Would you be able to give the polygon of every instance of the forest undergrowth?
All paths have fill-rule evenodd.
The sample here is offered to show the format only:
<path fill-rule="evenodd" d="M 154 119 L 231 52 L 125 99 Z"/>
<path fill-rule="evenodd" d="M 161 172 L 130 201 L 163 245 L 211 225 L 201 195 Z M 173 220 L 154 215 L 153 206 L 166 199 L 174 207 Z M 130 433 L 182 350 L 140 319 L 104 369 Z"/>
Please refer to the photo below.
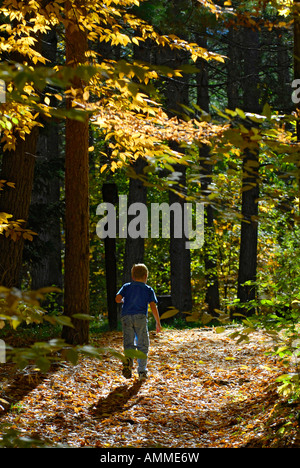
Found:
<path fill-rule="evenodd" d="M 276 378 L 285 372 L 278 360 L 265 354 L 269 345 L 265 337 L 259 333 L 253 334 L 249 343 L 236 344 L 230 337 L 231 329 L 219 334 L 209 327 L 187 330 L 165 329 L 159 335 L 151 331 L 151 350 L 149 356 L 149 378 L 140 383 L 135 372 L 129 381 L 122 376 L 120 361 L 108 354 L 101 361 L 83 356 L 75 367 L 69 363 L 61 363 L 44 375 L 33 367 L 18 372 L 9 364 L 0 366 L 0 433 L 9 446 L 22 445 L 25 436 L 54 445 L 76 447 L 191 448 L 257 448 L 298 447 L 299 429 L 298 419 L 300 404 L 283 400 L 278 396 Z M 93 338 L 93 344 L 122 350 L 122 332 L 107 332 Z M 9 428 L 8 435 L 2 435 Z M 30 442 L 34 447 L 38 442 Z"/>

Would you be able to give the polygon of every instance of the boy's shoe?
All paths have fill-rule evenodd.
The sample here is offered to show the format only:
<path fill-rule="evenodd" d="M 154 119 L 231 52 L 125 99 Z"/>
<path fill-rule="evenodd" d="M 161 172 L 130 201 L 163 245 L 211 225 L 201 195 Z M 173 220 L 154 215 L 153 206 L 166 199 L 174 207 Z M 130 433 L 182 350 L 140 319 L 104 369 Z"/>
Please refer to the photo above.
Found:
<path fill-rule="evenodd" d="M 132 376 L 132 372 L 133 360 L 130 358 L 129 357 L 125 363 L 123 363 L 123 368 L 122 372 L 123 376 L 127 379 L 130 379 Z"/>
<path fill-rule="evenodd" d="M 140 372 L 139 373 L 139 379 L 140 381 L 148 379 L 147 378 L 147 371 L 142 371 Z"/>

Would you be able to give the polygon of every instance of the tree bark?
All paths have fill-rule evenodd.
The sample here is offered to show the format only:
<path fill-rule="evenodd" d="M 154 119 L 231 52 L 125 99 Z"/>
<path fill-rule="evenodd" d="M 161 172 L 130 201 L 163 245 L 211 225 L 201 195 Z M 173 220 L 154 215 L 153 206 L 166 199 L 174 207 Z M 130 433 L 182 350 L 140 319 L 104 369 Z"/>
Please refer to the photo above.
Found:
<path fill-rule="evenodd" d="M 219 315 L 217 311 L 220 307 L 219 285 L 217 265 L 217 254 L 215 234 L 214 223 L 214 207 L 210 204 L 206 204 L 205 211 L 205 229 L 203 250 L 204 256 L 206 287 L 205 301 L 208 306 L 208 311 L 210 315 L 215 316 Z M 197 65 L 199 71 L 196 76 L 197 86 L 197 105 L 204 111 L 209 113 L 209 94 L 208 87 L 209 81 L 206 61 L 199 59 Z M 210 150 L 208 145 L 202 145 L 199 149 L 199 155 L 201 167 L 201 191 L 206 198 L 210 193 L 209 186 L 211 183 L 213 166 L 210 160 L 211 159 Z M 207 41 L 198 36 L 197 43 L 203 47 L 207 48 Z"/>
<path fill-rule="evenodd" d="M 63 288 L 61 255 L 62 253 L 61 230 L 60 201 L 60 181 L 59 177 L 52 173 L 51 181 L 49 178 L 49 173 L 58 160 L 58 128 L 54 123 L 46 122 L 44 127 L 40 132 L 37 145 L 37 159 L 31 206 L 30 209 L 29 221 L 32 228 L 39 235 L 34 240 L 33 246 L 38 253 L 30 265 L 31 271 L 31 289 L 37 289 L 46 286 L 54 285 L 59 288 Z M 46 169 L 48 173 L 45 176 L 43 173 Z M 25 248 L 25 258 L 27 250 Z"/>
<path fill-rule="evenodd" d="M 144 263 L 144 237 L 132 238 L 128 235 L 126 239 L 123 273 L 123 283 L 131 281 L 131 269 L 134 263 Z M 129 186 L 128 206 L 129 206 L 136 202 L 143 203 L 146 207 L 147 201 L 147 188 L 140 179 L 130 177 Z M 143 158 L 138 158 L 132 166 L 133 171 L 137 174 L 143 174 L 143 169 L 146 167 L 147 163 Z M 134 216 L 128 215 L 128 225 Z"/>
<path fill-rule="evenodd" d="M 38 128 L 34 127 L 33 131 L 24 139 L 17 137 L 16 147 L 15 151 L 5 151 L 3 155 L 0 179 L 15 183 L 15 188 L 5 187 L 0 196 L 0 211 L 7 213 L 12 214 L 15 220 L 21 219 L 25 221 L 25 227 L 27 223 L 33 183 L 36 147 L 38 134 Z M 24 241 L 23 237 L 15 241 L 2 235 L 0 237 L 0 282 L 3 286 L 10 287 L 20 287 L 21 278 L 20 275 L 22 264 Z"/>
<path fill-rule="evenodd" d="M 0 196 L 0 211 L 11 214 L 15 220 L 21 219 L 25 221 L 22 227 L 26 227 L 28 219 L 30 203 L 33 185 L 37 141 L 39 130 L 37 126 L 23 139 L 17 136 L 16 141 L 16 149 L 13 151 L 4 151 L 2 158 L 2 163 L 0 179 L 15 183 L 15 188 L 5 187 Z M 15 242 L 10 238 L 0 235 L 0 284 L 9 287 L 21 287 L 21 270 L 23 258 L 24 242 L 23 236 Z M 21 54 L 14 52 L 8 59 L 22 64 L 25 60 L 31 64 L 30 59 Z M 37 34 L 37 42 L 35 45 L 36 50 L 40 51 L 41 47 L 41 36 Z M 27 20 L 31 20 L 28 16 Z"/>
<path fill-rule="evenodd" d="M 87 343 L 89 338 L 89 320 L 74 319 L 73 314 L 89 314 L 89 166 L 88 147 L 89 125 L 88 118 L 84 117 L 82 121 L 68 118 L 66 122 L 65 165 L 65 265 L 64 290 L 64 314 L 72 318 L 73 328 L 65 326 L 62 332 L 62 336 L 66 342 L 74 345 Z M 85 53 L 87 49 L 87 37 L 86 32 L 79 28 L 76 17 L 73 13 L 70 2 L 66 2 L 66 15 L 69 20 L 69 24 L 66 28 L 66 65 L 75 67 L 86 62 Z M 72 84 L 72 88 L 82 92 L 85 84 L 77 77 Z M 75 5 L 84 9 L 85 1 L 78 0 Z M 68 106 L 72 105 L 71 99 L 69 99 Z"/>
<path fill-rule="evenodd" d="M 182 220 L 182 237 L 177 238 L 173 235 L 174 231 L 174 218 L 173 213 L 171 213 L 170 220 L 170 253 L 171 275 L 171 293 L 173 306 L 179 310 L 180 312 L 191 311 L 192 307 L 191 275 L 190 260 L 190 250 L 186 248 L 187 239 L 184 233 L 184 221 L 183 223 L 184 210 L 183 206 L 185 202 L 184 198 L 181 197 L 172 191 L 169 191 L 169 199 L 170 207 L 173 203 L 177 203 L 181 205 Z M 179 184 L 185 187 L 186 185 L 186 177 L 185 170 L 181 164 L 173 168 L 176 171 L 181 172 Z"/>
<path fill-rule="evenodd" d="M 258 230 L 258 208 L 259 186 L 259 155 L 258 146 L 254 143 L 249 142 L 249 146 L 245 149 L 243 159 L 242 192 L 242 215 L 240 247 L 237 297 L 242 305 L 237 310 L 245 315 L 252 315 L 255 311 L 255 307 L 246 305 L 248 302 L 256 299 L 257 254 Z M 245 29 L 243 46 L 244 54 L 244 93 L 243 98 L 245 111 L 256 113 L 260 113 L 259 96 L 259 90 L 258 86 L 259 82 L 258 74 L 259 62 L 259 34 L 257 30 Z M 253 124 L 248 126 L 249 130 L 255 125 Z"/>
<path fill-rule="evenodd" d="M 242 72 L 240 64 L 242 63 L 241 42 L 241 31 L 236 29 L 232 25 L 229 29 L 227 37 L 228 43 L 228 49 L 227 56 L 228 54 L 227 67 L 227 90 L 228 108 L 231 109 L 239 108 L 241 105 L 241 97 L 239 91 L 241 89 L 242 79 Z"/>
<path fill-rule="evenodd" d="M 126 240 L 123 273 L 123 283 L 131 281 L 131 269 L 134 263 L 144 263 L 145 241 L 143 237 L 133 238 L 127 236 Z M 128 206 L 137 202 L 147 205 L 147 188 L 144 184 L 143 181 L 138 178 L 131 177 L 129 183 L 129 187 Z M 151 62 L 151 45 L 148 40 L 144 43 L 140 43 L 139 46 L 134 45 L 133 50 L 135 59 L 149 63 Z M 145 168 L 148 164 L 146 160 L 140 157 L 132 163 L 132 170 L 138 175 L 142 175 Z M 128 216 L 128 225 L 132 217 L 133 216 Z"/>
<path fill-rule="evenodd" d="M 62 253 L 61 230 L 61 216 L 59 215 L 60 201 L 60 178 L 56 174 L 60 168 L 59 145 L 59 130 L 58 123 L 54 121 L 44 120 L 43 124 L 44 128 L 40 130 L 37 145 L 37 159 L 35 169 L 34 183 L 29 218 L 32 228 L 38 235 L 34 243 L 35 250 L 38 250 L 38 257 L 31 261 L 31 289 L 37 289 L 46 286 L 54 285 L 60 288 L 63 288 L 61 255 Z M 45 35 L 42 46 L 42 53 L 51 63 L 54 66 L 56 62 L 57 48 L 57 40 L 56 31 L 54 28 Z"/>
<path fill-rule="evenodd" d="M 293 5 L 294 9 L 294 79 L 300 79 L 300 2 L 295 0 Z M 300 142 L 300 123 L 299 119 L 300 111 L 300 107 L 297 103 L 296 110 L 298 119 L 296 121 L 296 131 L 297 141 Z M 300 193 L 300 161 L 298 161 L 298 189 Z M 300 196 L 299 199 L 299 205 L 298 209 L 299 213 L 299 220 L 300 218 Z"/>
<path fill-rule="evenodd" d="M 114 238 L 107 237 L 104 239 L 105 251 L 105 259 L 106 281 L 107 304 L 108 314 L 108 319 L 110 330 L 114 330 L 117 329 L 118 317 L 118 306 L 115 300 L 117 289 L 117 272 L 116 249 L 116 239 Z M 118 189 L 116 183 L 105 183 L 102 187 L 103 201 L 106 202 L 111 203 L 116 207 L 118 200 Z"/>

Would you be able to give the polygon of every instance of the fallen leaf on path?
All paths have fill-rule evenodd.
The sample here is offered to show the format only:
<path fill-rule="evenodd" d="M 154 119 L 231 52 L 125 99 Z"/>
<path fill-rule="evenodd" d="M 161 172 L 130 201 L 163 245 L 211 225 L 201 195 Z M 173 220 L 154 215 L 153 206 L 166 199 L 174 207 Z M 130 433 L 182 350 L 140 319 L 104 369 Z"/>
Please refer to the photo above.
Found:
<path fill-rule="evenodd" d="M 10 366 L 2 366 L 0 370 L 0 424 L 7 423 L 21 432 L 44 439 L 53 444 L 66 444 L 72 447 L 190 447 L 240 447 L 258 443 L 262 446 L 278 445 L 277 428 L 273 432 L 268 420 L 273 418 L 279 403 L 275 380 L 283 371 L 279 363 L 274 358 L 264 355 L 268 345 L 259 333 L 254 334 L 250 342 L 239 346 L 224 333 L 219 334 L 207 328 L 188 330 L 164 330 L 160 335 L 150 333 L 151 345 L 148 368 L 149 378 L 142 382 L 138 381 L 136 372 L 129 381 L 122 376 L 120 360 L 112 356 L 106 356 L 100 361 L 91 357 L 82 357 L 76 366 L 65 363 L 43 375 L 34 370 L 28 373 L 15 372 Z M 96 345 L 110 347 L 122 352 L 122 334 L 118 332 L 109 332 L 93 339 Z M 294 438 L 298 429 L 295 423 L 295 430 L 291 433 Z M 1 405 L 2 401 L 8 401 L 9 405 Z"/>

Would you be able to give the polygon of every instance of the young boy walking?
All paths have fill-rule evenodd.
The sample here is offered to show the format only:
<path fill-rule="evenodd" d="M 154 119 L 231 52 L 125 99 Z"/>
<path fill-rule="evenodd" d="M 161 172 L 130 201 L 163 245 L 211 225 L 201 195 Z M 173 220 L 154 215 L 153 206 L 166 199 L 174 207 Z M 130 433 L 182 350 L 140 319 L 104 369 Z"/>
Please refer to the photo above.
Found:
<path fill-rule="evenodd" d="M 128 349 L 136 349 L 144 353 L 146 357 L 143 359 L 138 359 L 138 372 L 140 380 L 147 378 L 147 359 L 149 347 L 149 338 L 147 321 L 148 309 L 149 304 L 156 321 L 156 331 L 160 333 L 161 329 L 160 320 L 157 308 L 157 299 L 154 291 L 150 286 L 146 284 L 148 276 L 148 268 L 143 264 L 137 264 L 132 267 L 131 273 L 132 277 L 132 282 L 124 284 L 118 292 L 115 299 L 117 303 L 122 303 L 122 309 L 121 318 L 123 333 L 123 341 L 124 351 Z M 131 378 L 132 374 L 133 359 L 129 358 L 123 365 L 123 375 L 127 378 Z"/>

